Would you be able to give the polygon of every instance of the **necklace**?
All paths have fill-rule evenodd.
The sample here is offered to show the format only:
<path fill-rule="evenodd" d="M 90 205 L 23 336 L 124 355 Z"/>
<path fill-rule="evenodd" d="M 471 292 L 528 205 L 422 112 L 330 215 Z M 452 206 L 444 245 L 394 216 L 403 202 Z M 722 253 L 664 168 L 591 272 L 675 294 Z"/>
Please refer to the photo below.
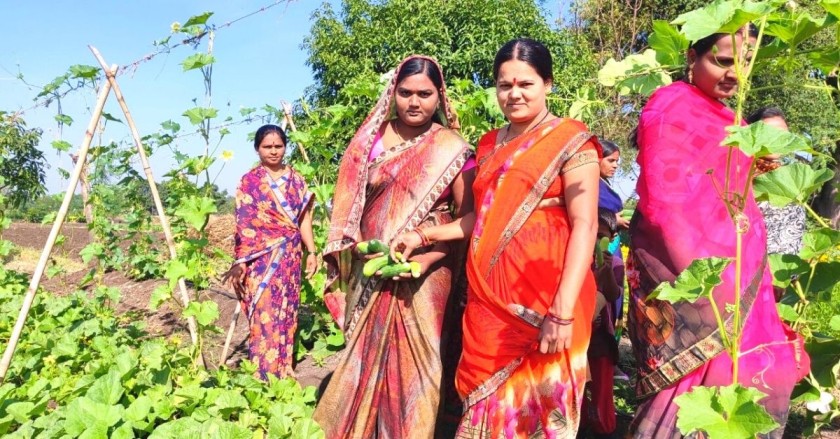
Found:
<path fill-rule="evenodd" d="M 506 133 L 500 145 L 505 145 L 510 141 L 516 138 L 532 131 L 543 123 L 550 113 L 547 108 L 545 114 L 545 115 L 534 125 L 521 133 L 518 134 L 509 139 L 511 124 L 509 123 L 507 127 Z"/>
<path fill-rule="evenodd" d="M 265 169 L 267 173 L 272 180 L 276 180 L 286 174 L 287 168 L 288 170 L 287 165 L 283 164 L 278 171 L 273 171 L 266 166 L 263 166 Z"/>

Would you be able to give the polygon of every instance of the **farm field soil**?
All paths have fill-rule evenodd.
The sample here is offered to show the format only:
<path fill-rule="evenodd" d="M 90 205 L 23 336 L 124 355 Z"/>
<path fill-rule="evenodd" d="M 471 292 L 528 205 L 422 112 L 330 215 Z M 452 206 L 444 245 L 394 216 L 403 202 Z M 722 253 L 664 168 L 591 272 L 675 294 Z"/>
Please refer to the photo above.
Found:
<path fill-rule="evenodd" d="M 103 285 L 121 290 L 121 299 L 115 308 L 128 317 L 144 320 L 150 336 L 177 336 L 187 340 L 189 336 L 184 322 L 178 320 L 174 311 L 167 303 L 154 313 L 148 309 L 150 297 L 155 288 L 166 283 L 162 280 L 135 281 L 118 272 L 104 273 L 102 281 Z M 92 241 L 85 224 L 64 224 L 61 234 L 65 236 L 64 244 L 53 249 L 53 255 L 70 262 L 72 266 L 84 268 L 71 272 L 57 275 L 50 279 L 43 277 L 40 287 L 52 294 L 68 294 L 76 290 L 77 286 L 88 271 L 78 253 Z M 27 223 L 13 223 L 10 228 L 3 232 L 2 238 L 10 241 L 20 248 L 25 260 L 13 258 L 6 264 L 21 272 L 32 273 L 51 229 L 50 225 Z M 205 359 L 208 364 L 218 364 L 226 333 L 238 303 L 233 292 L 215 283 L 211 288 L 203 292 L 204 298 L 214 300 L 219 305 L 220 317 L 217 324 L 225 332 L 211 335 L 207 343 Z M 319 386 L 336 365 L 338 354 L 326 359 L 323 365 L 316 364 L 308 357 L 295 366 L 296 379 L 304 386 Z M 241 314 L 236 325 L 227 362 L 228 366 L 234 366 L 243 358 L 247 357 L 247 342 L 248 330 L 245 316 Z"/>

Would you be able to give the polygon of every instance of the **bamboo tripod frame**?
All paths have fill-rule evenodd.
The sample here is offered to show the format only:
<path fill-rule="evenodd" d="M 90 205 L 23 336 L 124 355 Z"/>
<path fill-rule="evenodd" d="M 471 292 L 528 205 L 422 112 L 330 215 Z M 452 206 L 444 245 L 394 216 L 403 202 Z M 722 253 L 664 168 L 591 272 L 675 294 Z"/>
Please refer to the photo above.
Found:
<path fill-rule="evenodd" d="M 117 64 L 109 68 L 100 54 L 94 47 L 88 46 L 99 62 L 107 78 L 99 92 L 90 122 L 85 132 L 78 154 L 68 187 L 32 277 L 9 341 L 0 360 L 0 383 L 4 382 L 29 312 L 33 303 L 51 253 L 65 220 L 75 191 L 87 162 L 88 151 L 107 99 L 113 89 L 115 95 L 122 109 L 136 145 L 154 200 L 169 249 L 171 259 L 176 257 L 175 245 L 170 225 L 164 211 L 153 175 L 136 127 L 116 81 Z M 193 345 L 198 345 L 197 327 L 195 317 L 188 317 L 188 327 Z M 185 308 L 189 303 L 185 282 L 182 277 L 178 282 L 182 302 Z"/>

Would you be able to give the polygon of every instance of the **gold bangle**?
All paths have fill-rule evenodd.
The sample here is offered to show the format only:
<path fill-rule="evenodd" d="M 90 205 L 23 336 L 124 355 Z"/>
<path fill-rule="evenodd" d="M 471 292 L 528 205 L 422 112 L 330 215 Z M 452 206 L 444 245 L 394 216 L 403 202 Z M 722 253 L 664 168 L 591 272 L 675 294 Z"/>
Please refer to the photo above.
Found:
<path fill-rule="evenodd" d="M 545 317 L 547 319 L 557 324 L 562 326 L 571 325 L 574 321 L 574 317 L 568 318 L 562 318 L 553 314 L 549 311 L 547 311 Z"/>

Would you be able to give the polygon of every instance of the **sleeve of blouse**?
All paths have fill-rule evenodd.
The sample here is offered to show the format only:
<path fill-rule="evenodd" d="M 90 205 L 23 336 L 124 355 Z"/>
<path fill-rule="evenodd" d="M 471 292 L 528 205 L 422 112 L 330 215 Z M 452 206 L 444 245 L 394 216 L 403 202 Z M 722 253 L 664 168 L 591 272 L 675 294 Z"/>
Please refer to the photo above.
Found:
<path fill-rule="evenodd" d="M 561 169 L 560 173 L 563 174 L 571 170 L 586 164 L 595 163 L 599 162 L 601 153 L 599 145 L 596 140 L 590 139 L 574 154 L 568 159 Z"/>

